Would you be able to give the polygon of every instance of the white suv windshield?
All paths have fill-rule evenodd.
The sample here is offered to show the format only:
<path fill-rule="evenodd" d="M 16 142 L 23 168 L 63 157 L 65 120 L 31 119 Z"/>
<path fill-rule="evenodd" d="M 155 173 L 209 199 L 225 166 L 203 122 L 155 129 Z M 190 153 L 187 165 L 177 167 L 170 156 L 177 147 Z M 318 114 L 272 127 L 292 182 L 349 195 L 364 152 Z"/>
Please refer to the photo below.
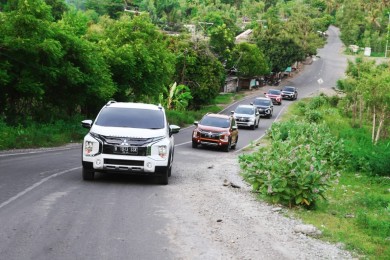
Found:
<path fill-rule="evenodd" d="M 105 107 L 100 113 L 95 123 L 96 125 L 110 127 L 127 127 L 131 128 L 154 129 L 160 129 L 164 128 L 164 118 L 163 111 L 159 110 L 139 109 L 131 108 Z"/>

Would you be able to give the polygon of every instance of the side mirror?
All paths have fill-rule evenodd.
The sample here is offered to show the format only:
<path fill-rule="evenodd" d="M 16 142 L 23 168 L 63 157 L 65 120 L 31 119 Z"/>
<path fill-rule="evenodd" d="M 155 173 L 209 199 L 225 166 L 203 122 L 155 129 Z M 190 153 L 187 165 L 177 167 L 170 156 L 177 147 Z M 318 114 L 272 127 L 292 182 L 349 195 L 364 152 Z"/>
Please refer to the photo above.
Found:
<path fill-rule="evenodd" d="M 236 125 L 234 125 L 233 127 L 232 125 L 232 130 L 237 130 L 238 129 Z"/>
<path fill-rule="evenodd" d="M 233 111 L 231 111 L 232 116 L 235 112 Z"/>
<path fill-rule="evenodd" d="M 253 105 L 253 102 L 251 102 L 250 105 Z"/>
<path fill-rule="evenodd" d="M 197 126 L 198 126 L 199 122 L 198 121 L 194 121 L 194 125 Z"/>
<path fill-rule="evenodd" d="M 180 131 L 180 127 L 176 125 L 171 125 L 169 126 L 170 130 L 170 134 L 175 134 L 179 132 Z"/>
<path fill-rule="evenodd" d="M 92 126 L 93 121 L 91 120 L 83 120 L 81 123 L 83 128 L 85 128 L 90 129 Z"/>

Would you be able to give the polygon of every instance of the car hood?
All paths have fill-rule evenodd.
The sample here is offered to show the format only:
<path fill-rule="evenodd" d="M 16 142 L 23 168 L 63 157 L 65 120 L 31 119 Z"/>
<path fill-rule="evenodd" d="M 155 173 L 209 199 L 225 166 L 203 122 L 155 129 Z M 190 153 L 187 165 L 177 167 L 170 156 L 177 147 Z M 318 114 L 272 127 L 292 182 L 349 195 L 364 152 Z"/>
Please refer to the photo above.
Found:
<path fill-rule="evenodd" d="M 268 97 L 278 97 L 281 95 L 273 94 L 267 94 Z"/>
<path fill-rule="evenodd" d="M 282 93 L 290 94 L 294 94 L 294 92 L 290 91 L 282 91 Z"/>
<path fill-rule="evenodd" d="M 230 130 L 227 128 L 214 127 L 210 126 L 198 125 L 198 129 L 202 130 L 203 131 L 218 132 L 226 132 Z"/>
<path fill-rule="evenodd" d="M 257 105 L 258 108 L 264 108 L 262 109 L 270 108 L 270 106 L 269 105 L 265 106 L 261 105 Z"/>
<path fill-rule="evenodd" d="M 117 137 L 122 137 L 143 138 L 149 138 L 160 137 L 166 135 L 166 130 L 164 129 L 140 129 L 136 128 L 120 127 L 106 127 L 97 125 L 93 125 L 90 131 L 91 132 L 99 135 Z"/>

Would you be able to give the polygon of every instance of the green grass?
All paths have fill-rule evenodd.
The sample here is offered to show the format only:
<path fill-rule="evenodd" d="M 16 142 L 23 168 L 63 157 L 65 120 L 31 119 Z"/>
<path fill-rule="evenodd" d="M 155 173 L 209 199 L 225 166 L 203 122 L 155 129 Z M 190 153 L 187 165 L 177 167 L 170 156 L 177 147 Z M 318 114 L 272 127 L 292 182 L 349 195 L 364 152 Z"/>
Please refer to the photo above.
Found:
<path fill-rule="evenodd" d="M 308 211 L 300 209 L 290 211 L 294 216 L 298 217 L 307 223 L 313 224 L 318 228 L 323 231 L 324 239 L 333 242 L 341 242 L 345 245 L 347 249 L 355 252 L 363 259 L 390 259 L 390 178 L 384 177 L 371 177 L 349 172 L 345 172 L 340 178 L 339 183 L 330 190 L 326 195 L 327 200 L 318 201 L 315 210 Z"/>
<path fill-rule="evenodd" d="M 45 124 L 31 123 L 27 126 L 18 126 L 14 127 L 8 126 L 3 122 L 0 122 L 0 150 L 30 148 L 46 147 L 63 145 L 63 144 L 75 142 L 79 142 L 88 131 L 80 126 L 82 118 L 79 116 L 66 121 L 60 120 L 51 124 Z"/>

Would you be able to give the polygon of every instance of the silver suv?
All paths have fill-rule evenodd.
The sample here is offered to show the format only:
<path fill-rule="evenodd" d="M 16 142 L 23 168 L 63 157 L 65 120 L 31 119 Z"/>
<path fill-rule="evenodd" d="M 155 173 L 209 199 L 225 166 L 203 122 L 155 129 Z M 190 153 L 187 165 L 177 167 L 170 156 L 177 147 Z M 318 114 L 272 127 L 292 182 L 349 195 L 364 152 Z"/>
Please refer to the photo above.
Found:
<path fill-rule="evenodd" d="M 246 127 L 250 127 L 250 129 L 255 130 L 253 129 L 258 128 L 260 120 L 260 114 L 256 106 L 250 105 L 239 105 L 235 110 L 231 112 L 233 115 L 236 121 L 237 126 Z"/>
<path fill-rule="evenodd" d="M 174 139 L 172 134 L 179 132 L 180 127 L 168 124 L 164 109 L 161 105 L 157 105 L 140 103 L 129 103 L 110 101 L 101 109 L 97 116 L 95 121 L 89 120 L 82 121 L 82 127 L 90 129 L 89 132 L 84 138 L 82 149 L 82 175 L 84 180 L 93 180 L 96 171 L 109 172 L 122 172 L 158 176 L 160 180 L 161 184 L 168 184 L 168 178 L 171 174 L 174 151 Z"/>

